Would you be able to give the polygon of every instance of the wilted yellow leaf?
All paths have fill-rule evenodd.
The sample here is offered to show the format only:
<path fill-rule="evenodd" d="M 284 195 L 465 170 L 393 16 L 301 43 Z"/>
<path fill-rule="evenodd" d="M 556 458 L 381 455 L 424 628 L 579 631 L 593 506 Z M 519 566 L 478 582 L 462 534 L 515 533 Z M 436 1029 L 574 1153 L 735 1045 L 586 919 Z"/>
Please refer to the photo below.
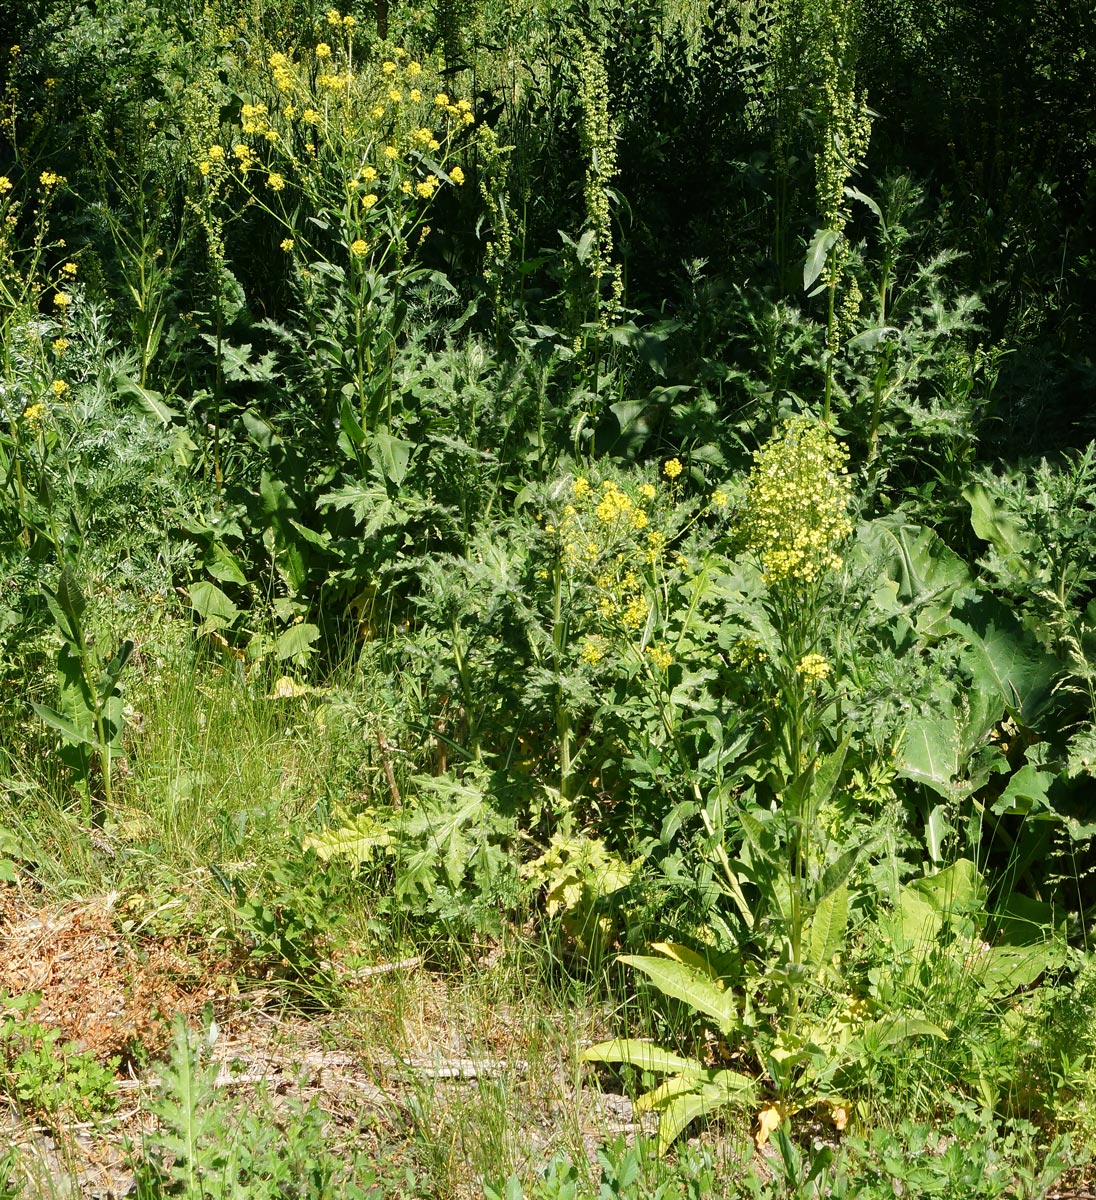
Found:
<path fill-rule="evenodd" d="M 778 1104 L 768 1104 L 761 1111 L 758 1117 L 758 1129 L 754 1137 L 755 1143 L 759 1148 L 768 1142 L 770 1136 L 782 1123 L 786 1115 L 785 1106 Z"/>

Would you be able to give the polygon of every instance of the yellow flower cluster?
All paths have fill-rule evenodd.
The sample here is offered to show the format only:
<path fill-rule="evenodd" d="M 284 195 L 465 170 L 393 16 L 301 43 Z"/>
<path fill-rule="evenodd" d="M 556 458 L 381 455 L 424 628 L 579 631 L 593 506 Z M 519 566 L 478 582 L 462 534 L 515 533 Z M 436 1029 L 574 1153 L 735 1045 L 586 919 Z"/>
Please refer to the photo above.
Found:
<path fill-rule="evenodd" d="M 60 175 L 50 171 L 43 171 L 40 176 L 40 182 L 46 189 L 62 184 L 66 182 L 66 178 Z"/>
<path fill-rule="evenodd" d="M 58 399 L 63 397 L 69 389 L 69 385 L 64 380 L 56 379 L 50 384 L 50 389 Z"/>
<path fill-rule="evenodd" d="M 0 176 L 0 196 L 12 190 L 13 185 L 10 179 L 6 176 Z"/>
<path fill-rule="evenodd" d="M 827 678 L 831 670 L 831 665 L 825 657 L 818 653 L 807 653 L 796 666 L 796 670 L 806 683 L 811 684 L 817 683 Z"/>
<path fill-rule="evenodd" d="M 23 420 L 32 430 L 38 428 L 41 424 L 46 414 L 46 410 L 45 405 L 40 402 L 29 406 L 25 409 L 22 415 Z"/>
<path fill-rule="evenodd" d="M 755 453 L 749 484 L 742 533 L 745 546 L 758 557 L 767 583 L 789 581 L 810 584 L 841 565 L 839 547 L 853 529 L 848 514 L 850 484 L 845 469 L 847 452 L 822 425 L 804 415 L 791 418 L 769 443 Z"/>
<path fill-rule="evenodd" d="M 663 672 L 667 670 L 672 663 L 673 659 L 667 647 L 664 644 L 659 646 L 652 646 L 648 647 L 646 652 L 648 657 L 656 669 Z"/>

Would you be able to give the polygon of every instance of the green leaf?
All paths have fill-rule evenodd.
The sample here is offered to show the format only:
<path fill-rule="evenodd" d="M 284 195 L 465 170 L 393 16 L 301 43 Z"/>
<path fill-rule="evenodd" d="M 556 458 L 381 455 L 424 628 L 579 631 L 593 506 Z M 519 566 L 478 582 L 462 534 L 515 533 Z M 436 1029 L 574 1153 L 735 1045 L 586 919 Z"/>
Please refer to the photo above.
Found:
<path fill-rule="evenodd" d="M 955 782 L 959 774 L 959 734 L 955 723 L 942 716 L 927 716 L 914 719 L 907 728 L 897 754 L 897 774 L 901 777 L 920 782 L 949 799 L 954 799 Z"/>
<path fill-rule="evenodd" d="M 245 587 L 248 581 L 239 559 L 219 541 L 214 540 L 202 552 L 202 566 L 207 573 L 219 581 L 232 583 Z"/>
<path fill-rule="evenodd" d="M 828 228 L 822 228 L 817 230 L 808 248 L 803 269 L 803 289 L 808 292 L 821 274 L 826 262 L 829 252 L 839 239 L 840 234 L 835 230 Z"/>
<path fill-rule="evenodd" d="M 93 746 L 97 745 L 95 738 L 91 736 L 88 730 L 80 728 L 73 722 L 50 707 L 31 702 L 31 706 L 35 713 L 52 728 L 63 735 L 66 740 L 72 744 Z"/>
<path fill-rule="evenodd" d="M 1010 711 L 1015 712 L 1030 729 L 1051 707 L 1054 681 L 1060 671 L 1057 661 L 1003 604 L 991 597 L 982 595 L 958 608 L 949 624 L 965 639 L 968 647 L 963 660 L 973 675 L 975 691 L 995 691 Z"/>
<path fill-rule="evenodd" d="M 320 628 L 313 624 L 301 623 L 292 626 L 279 634 L 275 641 L 275 654 L 279 661 L 293 660 L 298 663 L 305 663 L 313 652 L 312 647 L 320 636 Z"/>
<path fill-rule="evenodd" d="M 621 1062 L 647 1071 L 667 1073 L 671 1072 L 702 1071 L 703 1067 L 699 1062 L 682 1057 L 648 1042 L 637 1039 L 614 1039 L 588 1047 L 581 1055 L 582 1061 Z"/>
<path fill-rule="evenodd" d="M 165 402 L 162 394 L 144 387 L 126 374 L 117 374 L 114 379 L 119 397 L 136 401 L 163 426 L 169 426 L 184 419 L 182 414 L 173 409 Z"/>
<path fill-rule="evenodd" d="M 874 1053 L 919 1036 L 926 1036 L 942 1038 L 947 1036 L 941 1028 L 924 1018 L 913 1015 L 906 1016 L 895 1014 L 867 1023 L 852 1043 L 860 1044 L 867 1053 Z"/>
<path fill-rule="evenodd" d="M 1049 798 L 1050 790 L 1058 777 L 1029 763 L 1021 767 L 1010 779 L 1004 791 L 991 808 L 995 815 L 1018 815 L 1027 816 L 1035 812 L 1053 816 L 1053 810 Z"/>
<path fill-rule="evenodd" d="M 113 692 L 122 672 L 129 661 L 134 650 L 134 642 L 130 639 L 126 639 L 122 644 L 116 654 L 105 667 L 103 677 L 100 684 L 100 699 L 103 703 Z"/>
<path fill-rule="evenodd" d="M 711 975 L 693 966 L 677 961 L 645 956 L 621 956 L 620 961 L 641 970 L 664 995 L 684 1002 L 696 1011 L 714 1020 L 721 1033 L 729 1034 L 739 1026 L 737 1006 L 733 996 L 719 987 Z"/>
<path fill-rule="evenodd" d="M 189 592 L 189 597 L 192 607 L 202 620 L 202 631 L 207 633 L 211 630 L 229 627 L 239 615 L 240 610 L 228 596 L 215 585 L 207 581 L 200 581 L 191 585 Z"/>
<path fill-rule="evenodd" d="M 994 546 L 1000 555 L 1008 560 L 1022 579 L 1032 579 L 1035 574 L 1032 565 L 1037 559 L 1038 542 L 1034 535 L 1025 533 L 1018 519 L 1009 515 L 1003 507 L 996 503 L 991 493 L 981 483 L 972 483 L 962 490 L 971 510 L 971 526 L 978 537 Z"/>
<path fill-rule="evenodd" d="M 370 461 L 383 478 L 394 487 L 398 487 L 406 477 L 414 444 L 407 440 L 395 437 L 383 430 L 379 430 L 374 433 L 368 451 Z"/>
<path fill-rule="evenodd" d="M 86 610 L 86 600 L 70 568 L 66 565 L 61 572 L 56 589 L 54 594 L 60 607 L 72 623 L 73 628 L 78 628 L 81 617 Z"/>
<path fill-rule="evenodd" d="M 810 924 L 808 961 L 817 972 L 829 965 L 835 956 L 845 948 L 849 896 L 847 888 L 843 883 L 818 904 Z"/>
<path fill-rule="evenodd" d="M 895 514 L 860 525 L 851 559 L 864 570 L 874 570 L 886 581 L 875 591 L 874 602 L 883 612 L 906 612 L 924 636 L 940 636 L 948 631 L 946 620 L 956 599 L 973 587 L 973 578 L 968 567 L 932 530 L 908 522 L 903 514 Z"/>
<path fill-rule="evenodd" d="M 674 1141 L 693 1120 L 733 1103 L 745 1104 L 754 1092 L 753 1080 L 729 1071 L 714 1072 L 710 1082 L 702 1086 L 696 1093 L 676 1096 L 663 1107 L 659 1125 L 657 1148 L 659 1155 L 664 1155 Z"/>
<path fill-rule="evenodd" d="M 982 912 L 986 901 L 987 889 L 976 865 L 970 859 L 960 858 L 944 870 L 911 882 L 907 887 L 922 898 L 940 914 L 947 917 L 954 913 Z"/>

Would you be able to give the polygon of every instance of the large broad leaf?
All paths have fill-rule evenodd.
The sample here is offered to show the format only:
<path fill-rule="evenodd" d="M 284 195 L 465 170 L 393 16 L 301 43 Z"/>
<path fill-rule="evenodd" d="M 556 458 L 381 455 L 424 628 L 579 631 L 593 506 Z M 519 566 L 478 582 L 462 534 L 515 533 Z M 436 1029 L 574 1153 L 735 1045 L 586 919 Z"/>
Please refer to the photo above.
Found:
<path fill-rule="evenodd" d="M 755 1088 L 754 1081 L 745 1076 L 729 1071 L 714 1071 L 709 1073 L 708 1081 L 702 1084 L 696 1092 L 676 1096 L 663 1105 L 659 1126 L 657 1148 L 660 1155 L 664 1155 L 673 1142 L 693 1120 L 731 1104 L 745 1104 L 752 1098 Z"/>
<path fill-rule="evenodd" d="M 968 642 L 964 661 L 973 676 L 975 691 L 995 691 L 1003 703 L 1030 728 L 1051 709 L 1053 687 L 1059 668 L 1056 659 L 1044 649 L 1034 635 L 1027 632 L 1014 614 L 994 598 L 983 595 L 965 602 L 953 615 L 949 625 Z"/>
<path fill-rule="evenodd" d="M 620 1062 L 646 1071 L 668 1073 L 701 1072 L 705 1069 L 699 1062 L 682 1057 L 648 1042 L 637 1039 L 615 1039 L 589 1046 L 581 1055 L 583 1061 Z"/>
<path fill-rule="evenodd" d="M 939 636 L 948 631 L 945 623 L 954 602 L 974 585 L 968 566 L 930 529 L 910 523 L 900 513 L 865 523 L 859 527 L 851 558 L 854 565 L 878 572 L 883 580 L 874 597 L 875 604 L 885 612 L 906 613 L 924 635 Z"/>
<path fill-rule="evenodd" d="M 308 623 L 301 623 L 290 627 L 279 634 L 275 641 L 275 653 L 279 661 L 293 661 L 299 664 L 305 663 L 313 652 L 312 647 L 321 635 L 318 626 Z"/>
<path fill-rule="evenodd" d="M 1004 791 L 991 808 L 995 815 L 1011 815 L 1030 816 L 1036 814 L 1052 819 L 1054 815 L 1049 798 L 1050 790 L 1058 777 L 1029 763 L 1021 767 L 1010 779 Z"/>
<path fill-rule="evenodd" d="M 914 719 L 907 727 L 897 755 L 897 772 L 899 776 L 919 782 L 950 799 L 954 799 L 957 779 L 960 769 L 960 736 L 956 722 L 942 715 L 931 715 Z"/>
<path fill-rule="evenodd" d="M 1011 515 L 995 501 L 991 493 L 981 483 L 972 483 L 962 491 L 971 509 L 971 525 L 977 536 L 993 545 L 1001 557 L 1007 560 L 1021 578 L 1030 579 L 1036 575 L 1035 565 L 1038 561 L 1037 551 L 1038 543 L 1034 535 L 1025 532 L 1017 518 Z"/>
<path fill-rule="evenodd" d="M 1049 941 L 1039 945 L 1020 947 L 1004 945 L 983 947 L 981 951 L 975 954 L 972 968 L 982 990 L 991 998 L 1003 998 L 1029 986 L 1048 971 L 1060 969 L 1065 964 L 1066 952 L 1064 944 L 1056 941 Z"/>
<path fill-rule="evenodd" d="M 911 882 L 907 887 L 929 903 L 937 912 L 946 917 L 954 913 L 975 913 L 983 911 L 987 895 L 987 888 L 975 864 L 970 859 L 960 858 L 944 870 Z"/>
<path fill-rule="evenodd" d="M 383 478 L 394 487 L 398 487 L 406 476 L 414 446 L 412 442 L 394 436 L 382 430 L 376 430 L 372 436 L 372 440 L 368 450 L 368 455 L 374 467 Z"/>
<path fill-rule="evenodd" d="M 171 408 L 165 401 L 161 393 L 146 388 L 125 374 L 119 372 L 114 380 L 119 397 L 136 400 L 141 406 L 163 426 L 169 426 L 175 422 L 180 422 L 184 419 L 182 414 Z"/>
<path fill-rule="evenodd" d="M 207 581 L 200 581 L 190 586 L 189 596 L 192 607 L 202 620 L 201 632 L 206 632 L 229 627 L 239 614 L 240 610 L 228 596 L 215 585 Z"/>
<path fill-rule="evenodd" d="M 668 959 L 645 956 L 621 956 L 620 961 L 630 965 L 643 972 L 664 995 L 684 1002 L 697 1012 L 709 1017 L 715 1022 L 721 1033 L 729 1034 L 739 1026 L 738 1010 L 733 996 L 721 988 L 716 980 L 709 974 L 695 966 Z"/>

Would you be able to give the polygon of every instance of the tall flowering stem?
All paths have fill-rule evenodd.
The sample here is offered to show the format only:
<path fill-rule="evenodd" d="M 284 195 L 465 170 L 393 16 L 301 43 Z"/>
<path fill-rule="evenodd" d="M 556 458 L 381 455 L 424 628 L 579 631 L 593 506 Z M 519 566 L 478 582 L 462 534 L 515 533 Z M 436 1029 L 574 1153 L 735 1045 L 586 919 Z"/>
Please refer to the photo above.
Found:
<path fill-rule="evenodd" d="M 809 417 L 793 417 L 755 454 L 741 534 L 744 547 L 758 562 L 766 588 L 766 609 L 782 649 L 772 677 L 778 693 L 779 742 L 784 778 L 780 803 L 789 847 L 789 910 L 786 914 L 790 962 L 801 963 L 804 908 L 812 858 L 811 833 L 816 815 L 815 776 L 821 750 L 818 708 L 831 666 L 818 647 L 828 583 L 842 564 L 841 547 L 853 528 L 848 514 L 850 486 L 845 466 L 846 452 L 825 427 Z"/>

